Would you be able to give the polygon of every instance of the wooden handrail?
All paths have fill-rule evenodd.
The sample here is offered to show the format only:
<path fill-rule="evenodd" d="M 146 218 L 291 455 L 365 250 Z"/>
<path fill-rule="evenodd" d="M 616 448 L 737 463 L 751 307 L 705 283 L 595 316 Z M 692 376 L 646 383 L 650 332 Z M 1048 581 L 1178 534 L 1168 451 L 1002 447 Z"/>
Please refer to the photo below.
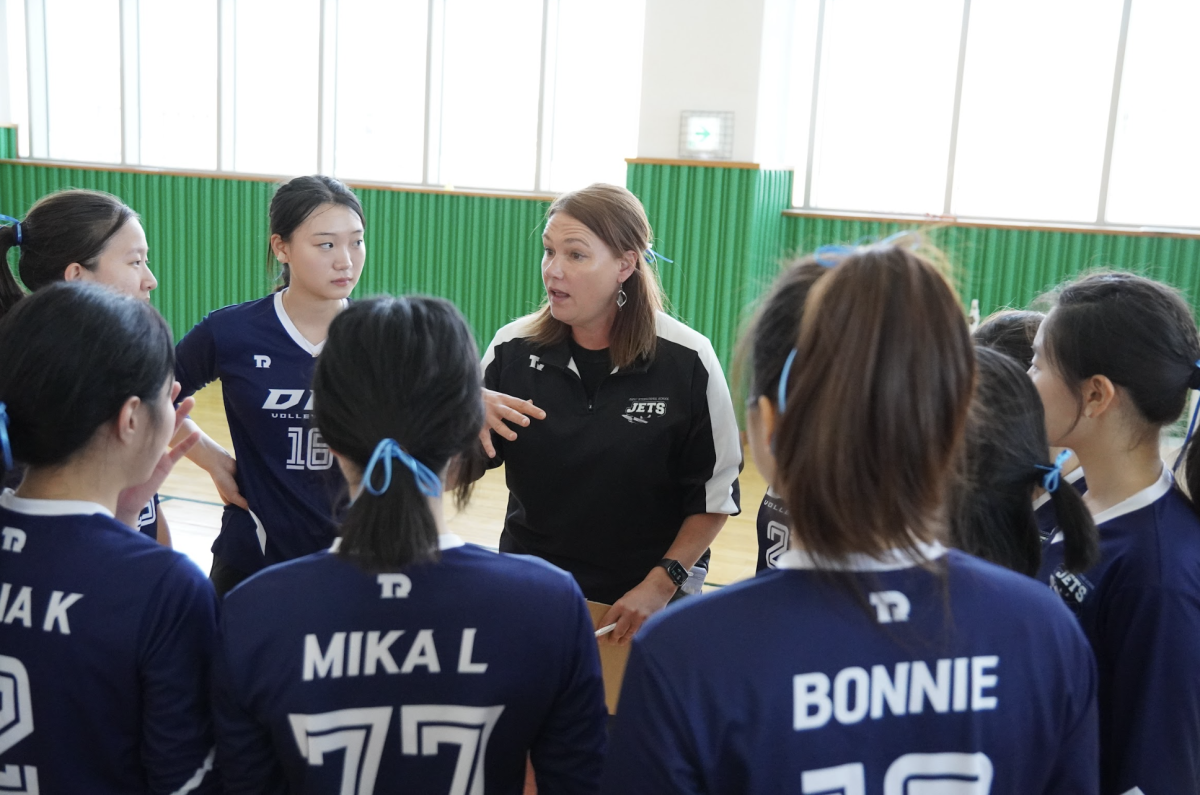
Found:
<path fill-rule="evenodd" d="M 265 182 L 282 182 L 290 178 L 285 176 L 226 172 L 170 169 L 140 166 L 109 166 L 102 164 L 20 158 L 16 159 L 0 159 L 0 164 L 10 165 L 148 175 L 225 180 Z M 471 189 L 451 189 L 392 183 L 342 180 L 350 187 L 359 189 L 444 195 L 552 202 L 558 194 L 544 193 Z"/>
<path fill-rule="evenodd" d="M 914 215 L 853 213 L 797 209 L 782 210 L 783 217 L 800 217 L 855 221 L 868 221 L 925 226 L 936 226 L 1045 232 L 1063 232 L 1089 234 L 1108 234 L 1143 237 L 1158 237 L 1184 239 L 1200 239 L 1200 230 L 1193 232 L 1175 229 L 1160 229 L 1120 225 L 1042 224 L 1026 221 L 978 220 L 964 219 L 953 216 L 920 216 Z"/>
<path fill-rule="evenodd" d="M 759 163 L 696 159 L 671 159 L 649 158 L 626 158 L 626 163 L 640 165 L 655 165 L 686 166 L 735 169 L 756 170 L 760 169 Z"/>

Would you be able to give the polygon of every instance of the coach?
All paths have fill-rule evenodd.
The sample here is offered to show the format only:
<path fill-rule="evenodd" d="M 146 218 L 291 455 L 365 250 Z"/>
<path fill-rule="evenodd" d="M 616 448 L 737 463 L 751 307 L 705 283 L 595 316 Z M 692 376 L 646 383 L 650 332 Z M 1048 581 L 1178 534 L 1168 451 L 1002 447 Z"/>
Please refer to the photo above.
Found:
<path fill-rule="evenodd" d="M 612 640 L 626 643 L 648 617 L 664 607 L 690 577 L 701 578 L 709 547 L 729 515 L 739 512 L 738 472 L 742 461 L 739 436 L 728 388 L 709 339 L 665 314 L 651 246 L 652 233 L 641 202 L 624 188 L 599 184 L 558 197 L 547 213 L 542 271 L 547 300 L 540 310 L 500 328 L 483 359 L 487 422 L 480 437 L 493 465 L 505 464 L 510 497 L 500 550 L 536 555 L 572 573 L 589 599 L 613 605 L 602 624 L 616 623 Z"/>

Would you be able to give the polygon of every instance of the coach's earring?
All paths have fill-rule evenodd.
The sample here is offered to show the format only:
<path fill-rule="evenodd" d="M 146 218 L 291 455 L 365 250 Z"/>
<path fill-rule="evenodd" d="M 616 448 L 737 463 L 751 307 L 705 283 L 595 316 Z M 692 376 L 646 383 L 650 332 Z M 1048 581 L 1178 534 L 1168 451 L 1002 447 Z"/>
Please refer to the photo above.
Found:
<path fill-rule="evenodd" d="M 616 302 L 619 309 L 623 307 L 627 302 L 627 296 L 623 288 L 619 288 L 617 295 Z"/>

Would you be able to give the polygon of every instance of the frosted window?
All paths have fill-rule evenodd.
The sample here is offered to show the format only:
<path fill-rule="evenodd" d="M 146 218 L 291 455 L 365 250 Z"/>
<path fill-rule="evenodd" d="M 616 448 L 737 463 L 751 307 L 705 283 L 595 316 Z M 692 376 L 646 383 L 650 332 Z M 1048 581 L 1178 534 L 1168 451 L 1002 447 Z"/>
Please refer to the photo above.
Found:
<path fill-rule="evenodd" d="M 1200 50 L 1195 46 L 1200 34 L 1200 4 L 1141 0 L 1132 5 L 1110 179 L 1106 220 L 1118 223 L 1200 227 L 1200 148 L 1197 141 L 1200 130 Z"/>
<path fill-rule="evenodd" d="M 811 206 L 826 208 L 940 214 L 944 208 L 947 164 L 962 20 L 962 0 L 928 0 L 918 4 L 879 0 L 828 0 L 826 4 L 814 155 Z"/>
<path fill-rule="evenodd" d="M 234 167 L 237 171 L 292 176 L 314 173 L 317 168 L 319 51 L 320 45 L 319 0 L 238 0 L 235 4 L 235 112 Z"/>
<path fill-rule="evenodd" d="M 534 186 L 542 31 L 542 0 L 446 0 L 444 38 L 440 160 L 437 172 L 440 184 L 468 187 L 532 190 Z"/>
<path fill-rule="evenodd" d="M 62 160 L 116 163 L 121 162 L 121 69 L 119 7 L 117 0 L 45 0 L 47 61 L 49 157 Z"/>
<path fill-rule="evenodd" d="M 217 87 L 218 83 L 217 2 L 180 3 L 175 0 L 138 0 L 139 22 L 138 32 L 141 100 L 140 153 L 143 165 L 214 170 L 217 166 Z"/>
<path fill-rule="evenodd" d="M 1095 222 L 1122 7 L 1121 0 L 974 0 L 972 4 L 961 112 L 952 212 L 967 216 L 1086 222 Z"/>
<path fill-rule="evenodd" d="M 344 178 L 377 181 L 417 183 L 422 180 L 425 126 L 425 99 L 428 1 L 424 0 L 338 0 L 338 24 L 335 174 Z"/>

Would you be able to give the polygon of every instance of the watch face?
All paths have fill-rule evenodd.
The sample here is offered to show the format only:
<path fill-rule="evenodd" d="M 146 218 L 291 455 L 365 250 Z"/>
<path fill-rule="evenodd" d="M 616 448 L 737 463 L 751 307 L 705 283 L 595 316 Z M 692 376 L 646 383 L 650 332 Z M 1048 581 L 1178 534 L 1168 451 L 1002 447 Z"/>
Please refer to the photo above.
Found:
<path fill-rule="evenodd" d="M 678 561 L 671 561 L 666 567 L 666 571 L 676 586 L 682 585 L 688 578 L 688 573 Z"/>

